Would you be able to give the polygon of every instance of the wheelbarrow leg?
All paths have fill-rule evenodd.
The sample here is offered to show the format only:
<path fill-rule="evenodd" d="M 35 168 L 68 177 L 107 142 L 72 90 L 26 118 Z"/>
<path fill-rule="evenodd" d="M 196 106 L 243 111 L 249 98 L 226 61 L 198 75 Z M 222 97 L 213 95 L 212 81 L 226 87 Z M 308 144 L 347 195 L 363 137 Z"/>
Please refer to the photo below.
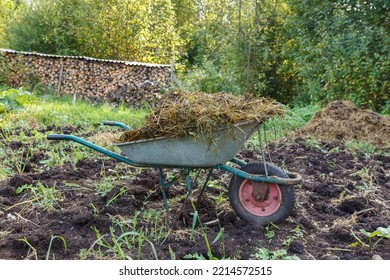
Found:
<path fill-rule="evenodd" d="M 201 190 L 199 194 L 198 199 L 198 201 L 204 192 L 207 186 L 212 173 L 214 169 L 212 168 L 210 168 L 208 174 Z"/>
<path fill-rule="evenodd" d="M 189 171 L 188 169 L 184 169 L 185 178 L 187 191 L 187 195 L 183 203 L 186 202 L 192 192 L 192 187 L 191 180 L 189 175 Z"/>
<path fill-rule="evenodd" d="M 162 168 L 159 168 L 160 184 L 160 186 L 163 198 L 165 210 L 166 209 L 168 212 L 169 208 L 167 200 L 166 189 L 168 189 L 169 185 L 168 188 L 164 182 L 164 179 L 163 172 Z"/>

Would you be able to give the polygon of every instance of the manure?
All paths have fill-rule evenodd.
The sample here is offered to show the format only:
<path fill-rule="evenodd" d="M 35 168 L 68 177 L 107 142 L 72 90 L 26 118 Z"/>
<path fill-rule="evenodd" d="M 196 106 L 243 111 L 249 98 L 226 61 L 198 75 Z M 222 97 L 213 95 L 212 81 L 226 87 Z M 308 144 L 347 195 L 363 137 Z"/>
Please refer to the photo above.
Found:
<path fill-rule="evenodd" d="M 243 96 L 236 96 L 231 94 L 223 93 L 208 94 L 199 92 L 193 93 L 173 93 L 164 95 L 159 103 L 156 107 L 145 119 L 144 124 L 137 129 L 125 132 L 115 141 L 120 143 L 148 139 L 152 139 L 161 137 L 170 138 L 177 138 L 190 135 L 199 138 L 207 139 L 213 141 L 212 136 L 219 129 L 247 121 L 255 121 L 263 123 L 273 116 L 277 116 L 282 117 L 285 110 L 283 105 L 271 99 L 263 97 L 257 98 L 247 94 Z"/>

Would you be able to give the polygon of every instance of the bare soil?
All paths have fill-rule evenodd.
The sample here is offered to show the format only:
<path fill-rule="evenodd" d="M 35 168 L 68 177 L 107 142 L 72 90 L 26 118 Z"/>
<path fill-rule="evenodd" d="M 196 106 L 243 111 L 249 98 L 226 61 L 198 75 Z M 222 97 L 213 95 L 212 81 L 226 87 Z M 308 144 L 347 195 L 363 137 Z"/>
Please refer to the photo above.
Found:
<path fill-rule="evenodd" d="M 378 227 L 390 226 L 390 149 L 383 150 L 381 154 L 369 156 L 359 152 L 351 154 L 344 145 L 330 142 L 321 142 L 314 144 L 301 138 L 296 138 L 269 144 L 269 151 L 274 164 L 287 170 L 300 173 L 304 179 L 303 184 L 296 186 L 297 200 L 294 212 L 286 221 L 274 226 L 258 227 L 239 219 L 231 208 L 229 203 L 221 199 L 220 205 L 215 197 L 225 197 L 230 175 L 219 171 L 214 171 L 212 180 L 219 183 L 223 188 L 209 187 L 199 200 L 196 194 L 200 193 L 196 189 L 192 197 L 210 243 L 224 227 L 223 237 L 210 246 L 213 254 L 216 258 L 254 259 L 257 248 L 263 247 L 271 250 L 284 249 L 291 255 L 295 255 L 302 259 L 369 259 L 378 254 L 384 259 L 390 260 L 390 239 L 384 239 L 370 247 L 367 238 L 360 233 L 360 228 L 372 232 Z M 135 169 L 91 151 L 91 157 L 82 159 L 73 166 L 70 162 L 51 168 L 45 168 L 42 162 L 47 158 L 47 151 L 34 147 L 34 143 L 3 140 L 4 147 L 15 149 L 30 148 L 34 151 L 22 173 L 0 182 L 0 259 L 17 259 L 35 258 L 28 245 L 20 239 L 25 237 L 34 248 L 38 259 L 45 259 L 51 235 L 61 235 L 68 242 L 66 251 L 58 238 L 54 240 L 51 249 L 56 259 L 80 259 L 80 251 L 95 246 L 96 235 L 92 228 L 97 228 L 102 235 L 109 234 L 113 216 L 132 217 L 136 211 L 143 209 L 163 210 L 158 173 L 156 169 Z M 163 240 L 153 241 L 159 259 L 170 259 L 173 251 L 177 260 L 196 253 L 207 258 L 207 246 L 198 226 L 195 233 L 191 230 L 194 210 L 190 202 L 182 203 L 185 196 L 185 186 L 181 183 L 169 189 L 170 211 L 162 215 L 169 232 Z M 24 193 L 15 193 L 19 186 L 39 183 L 48 188 L 53 186 L 63 194 L 56 210 L 47 210 L 25 203 Z M 104 178 L 114 181 L 114 189 L 105 195 L 97 195 L 93 186 Z M 260 161 L 260 156 L 249 143 L 238 156 L 249 162 Z M 144 244 L 141 259 L 154 259 L 149 245 Z M 352 232 L 368 245 L 352 247 L 347 245 L 357 241 Z M 83 129 L 68 127 L 67 133 L 81 134 Z M 109 203 L 124 187 L 127 192 Z M 130 257 L 137 258 L 137 251 Z"/>

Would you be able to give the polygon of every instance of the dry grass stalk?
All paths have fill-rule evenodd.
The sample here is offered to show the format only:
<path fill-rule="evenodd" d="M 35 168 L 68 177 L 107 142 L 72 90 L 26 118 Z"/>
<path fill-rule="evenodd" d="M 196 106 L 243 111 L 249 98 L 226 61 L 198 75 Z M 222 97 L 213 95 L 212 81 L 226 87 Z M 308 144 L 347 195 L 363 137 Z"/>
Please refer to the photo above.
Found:
<path fill-rule="evenodd" d="M 231 94 L 221 93 L 216 94 L 194 93 L 189 94 L 183 93 L 170 94 L 165 95 L 157 107 L 151 114 L 146 117 L 144 125 L 137 129 L 123 133 L 116 142 L 127 142 L 144 139 L 151 139 L 160 137 L 175 138 L 190 135 L 197 137 L 201 137 L 210 138 L 216 130 L 242 122 L 247 121 L 255 120 L 262 123 L 274 116 L 283 116 L 284 108 L 281 104 L 266 98 L 256 98 L 248 95 L 242 96 L 236 96 Z"/>

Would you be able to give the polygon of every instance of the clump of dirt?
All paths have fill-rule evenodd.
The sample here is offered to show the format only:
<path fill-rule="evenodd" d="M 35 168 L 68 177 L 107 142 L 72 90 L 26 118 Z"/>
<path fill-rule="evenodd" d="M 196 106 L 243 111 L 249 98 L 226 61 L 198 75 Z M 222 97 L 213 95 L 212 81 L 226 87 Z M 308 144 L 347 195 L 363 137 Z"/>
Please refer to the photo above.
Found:
<path fill-rule="evenodd" d="M 223 93 L 210 94 L 202 93 L 177 93 L 173 96 L 169 95 L 164 96 L 163 99 L 151 114 L 147 116 L 144 124 L 140 128 L 123 133 L 117 142 L 127 142 L 137 140 L 161 137 L 173 138 L 188 135 L 209 138 L 220 128 L 246 121 L 257 121 L 261 123 L 273 116 L 283 116 L 284 110 L 282 105 L 270 99 L 264 98 L 256 98 L 250 95 L 239 96 Z"/>
<path fill-rule="evenodd" d="M 336 101 L 331 103 L 326 107 L 315 113 L 311 120 L 297 132 L 303 136 L 313 136 L 328 141 L 338 141 L 343 142 L 351 140 L 364 141 L 379 147 L 383 147 L 390 146 L 390 118 L 379 114 L 369 110 L 363 110 L 359 108 L 351 101 Z"/>

